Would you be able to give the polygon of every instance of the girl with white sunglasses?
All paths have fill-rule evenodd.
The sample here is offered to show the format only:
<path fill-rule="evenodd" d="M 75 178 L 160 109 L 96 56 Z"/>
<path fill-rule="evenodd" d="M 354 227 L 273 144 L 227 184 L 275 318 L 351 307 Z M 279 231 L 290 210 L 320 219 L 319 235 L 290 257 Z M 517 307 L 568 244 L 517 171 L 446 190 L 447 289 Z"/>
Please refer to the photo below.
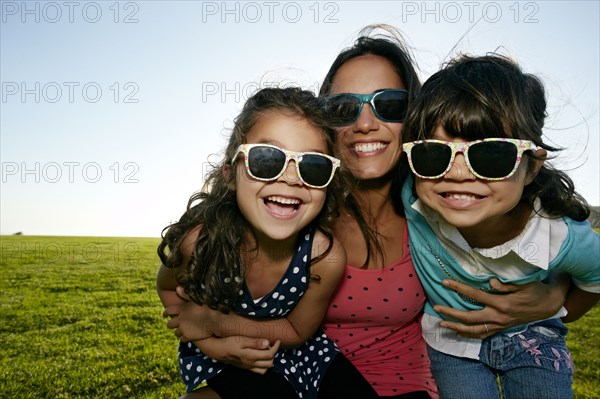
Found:
<path fill-rule="evenodd" d="M 191 197 L 186 211 L 178 222 L 166 228 L 158 251 L 163 265 L 158 274 L 158 293 L 165 307 L 165 315 L 172 318 L 168 323 L 182 339 L 179 349 L 179 371 L 191 397 L 214 391 L 222 398 L 293 398 L 374 397 L 376 393 L 319 327 L 330 299 L 342 275 L 346 260 L 345 253 L 333 237 L 330 223 L 337 216 L 339 183 L 335 173 L 340 163 L 333 155 L 332 131 L 321 103 L 312 93 L 298 88 L 262 89 L 248 100 L 236 121 L 222 164 L 215 167 L 208 177 L 203 190 Z M 189 298 L 202 306 L 201 328 L 191 331 L 179 326 L 183 309 L 190 306 Z M 338 384 L 340 377 L 347 382 Z"/>
<path fill-rule="evenodd" d="M 467 311 L 482 309 L 482 304 L 442 285 L 444 279 L 456 280 L 490 292 L 489 280 L 495 278 L 515 284 L 523 284 L 546 279 L 551 271 L 567 271 L 575 282 L 566 305 L 577 316 L 589 310 L 600 298 L 600 238 L 586 220 L 590 212 L 585 201 L 575 190 L 571 179 L 545 162 L 548 151 L 558 150 L 542 142 L 542 130 L 546 113 L 546 101 L 542 84 L 536 77 L 522 72 L 518 65 L 504 57 L 490 55 L 482 57 L 463 57 L 451 62 L 443 69 L 428 79 L 405 119 L 403 148 L 414 177 L 406 180 L 402 195 L 410 231 L 411 254 L 428 298 L 422 323 L 423 334 L 427 342 L 432 371 L 441 397 L 453 399 L 513 397 L 542 398 L 572 398 L 573 363 L 565 342 L 566 328 L 560 320 L 561 312 L 553 318 L 529 323 L 498 332 L 484 339 L 465 338 L 445 328 L 452 319 L 436 311 L 439 304 Z"/>

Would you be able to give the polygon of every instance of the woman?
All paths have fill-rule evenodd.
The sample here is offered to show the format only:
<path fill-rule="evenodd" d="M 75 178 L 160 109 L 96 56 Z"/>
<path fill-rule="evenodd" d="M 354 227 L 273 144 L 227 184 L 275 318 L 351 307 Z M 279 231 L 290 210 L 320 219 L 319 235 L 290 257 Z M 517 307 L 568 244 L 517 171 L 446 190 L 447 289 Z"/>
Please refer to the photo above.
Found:
<path fill-rule="evenodd" d="M 425 298 L 408 253 L 406 224 L 400 198 L 400 192 L 405 172 L 400 168 L 402 112 L 419 91 L 420 85 L 413 62 L 398 33 L 390 26 L 369 26 L 362 31 L 352 47 L 341 52 L 332 65 L 322 85 L 321 95 L 329 97 L 328 105 L 338 118 L 336 143 L 344 166 L 353 182 L 347 189 L 345 206 L 336 224 L 334 234 L 346 251 L 348 262 L 345 273 L 325 317 L 324 324 L 326 334 L 333 338 L 340 349 L 373 386 L 380 396 L 402 398 L 437 397 L 437 391 L 430 373 L 425 344 L 421 334 L 420 320 Z M 483 337 L 513 325 L 554 315 L 563 303 L 568 283 L 554 289 L 538 283 L 520 287 L 499 284 L 493 288 L 512 294 L 501 296 L 482 292 L 451 280 L 448 286 L 488 306 L 481 311 L 466 312 L 440 307 L 435 309 L 465 323 L 448 323 L 448 327 L 466 336 Z M 194 321 L 205 316 L 200 307 L 191 303 L 179 311 L 177 321 L 167 323 L 180 337 L 183 330 L 195 328 Z M 240 350 L 234 363 L 242 368 L 251 363 Z M 383 28 L 385 35 L 374 35 L 377 28 Z M 350 97 L 334 97 L 343 93 L 353 93 Z"/>
<path fill-rule="evenodd" d="M 372 37 L 364 31 L 353 47 L 341 53 L 334 62 L 324 81 L 320 94 L 327 97 L 326 103 L 331 115 L 336 116 L 336 143 L 343 165 L 351 175 L 353 183 L 347 193 L 346 208 L 341 211 L 334 232 L 346 251 L 348 260 L 345 274 L 332 301 L 324 322 L 324 331 L 336 344 L 372 385 L 380 396 L 389 397 L 415 392 L 411 397 L 420 398 L 437 397 L 436 385 L 430 372 L 425 343 L 421 336 L 420 319 L 425 300 L 424 292 L 416 274 L 408 251 L 406 223 L 402 209 L 395 193 L 403 181 L 403 171 L 397 167 L 401 152 L 401 123 L 409 101 L 417 95 L 420 84 L 409 55 L 400 42 Z M 359 98 L 357 94 L 371 96 Z"/>

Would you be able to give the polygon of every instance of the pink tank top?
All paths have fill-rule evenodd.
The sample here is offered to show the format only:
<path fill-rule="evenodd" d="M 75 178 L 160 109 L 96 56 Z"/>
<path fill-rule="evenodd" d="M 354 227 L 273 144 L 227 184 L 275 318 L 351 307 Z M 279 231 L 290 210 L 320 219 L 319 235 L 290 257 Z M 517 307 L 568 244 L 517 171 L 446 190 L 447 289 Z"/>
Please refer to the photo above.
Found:
<path fill-rule="evenodd" d="M 413 265 L 408 246 L 408 232 L 405 228 L 402 259 L 380 270 L 371 270 L 359 269 L 348 265 L 339 286 L 332 299 L 324 320 L 324 331 L 336 343 L 342 352 L 371 384 L 380 396 L 392 396 L 417 391 L 427 391 L 433 399 L 438 397 L 436 385 L 430 371 L 425 341 L 422 337 L 420 321 L 425 301 L 425 295 Z"/>

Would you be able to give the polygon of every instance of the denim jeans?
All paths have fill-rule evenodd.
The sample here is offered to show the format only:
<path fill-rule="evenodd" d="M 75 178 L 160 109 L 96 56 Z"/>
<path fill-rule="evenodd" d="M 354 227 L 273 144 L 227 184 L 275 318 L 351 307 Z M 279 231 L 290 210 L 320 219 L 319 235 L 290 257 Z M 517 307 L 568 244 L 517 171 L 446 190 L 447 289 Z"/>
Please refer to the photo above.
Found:
<path fill-rule="evenodd" d="M 565 340 L 567 329 L 558 318 L 542 321 L 529 326 L 526 331 L 510 336 L 498 333 L 483 340 L 478 360 L 453 356 L 428 348 L 432 373 L 436 381 L 441 399 L 489 399 L 500 398 L 500 389 L 504 399 L 572 399 L 573 364 Z M 496 380 L 499 376 L 500 388 Z"/>

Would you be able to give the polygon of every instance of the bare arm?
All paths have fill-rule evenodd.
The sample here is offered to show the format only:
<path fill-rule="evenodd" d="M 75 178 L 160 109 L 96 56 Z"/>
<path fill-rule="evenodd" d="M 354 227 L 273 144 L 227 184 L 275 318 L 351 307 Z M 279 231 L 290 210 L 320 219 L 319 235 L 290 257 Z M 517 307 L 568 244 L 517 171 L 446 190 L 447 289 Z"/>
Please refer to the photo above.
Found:
<path fill-rule="evenodd" d="M 175 275 L 175 270 L 164 267 L 166 266 L 161 265 L 157 274 L 157 292 L 160 299 L 162 303 L 165 308 L 172 305 L 178 305 L 183 304 L 184 300 L 176 294 L 177 283 Z"/>
<path fill-rule="evenodd" d="M 183 257 L 181 265 L 174 269 L 168 268 L 163 265 L 161 265 L 157 274 L 157 289 L 158 295 L 164 307 L 183 305 L 187 300 L 176 293 L 176 289 L 178 285 L 176 277 L 179 269 L 190 261 L 193 248 L 200 231 L 200 226 L 191 230 L 184 239 L 181 245 L 180 251 L 182 252 Z"/>
<path fill-rule="evenodd" d="M 268 341 L 264 339 L 251 338 L 240 336 L 232 336 L 231 337 L 219 338 L 213 337 L 193 342 L 203 353 L 211 358 L 236 367 L 249 370 L 259 374 L 264 374 L 267 370 L 273 366 L 273 360 L 276 352 L 279 350 L 280 342 L 278 341 L 271 347 Z"/>
<path fill-rule="evenodd" d="M 281 341 L 281 348 L 296 347 L 312 336 L 319 326 L 326 311 L 330 298 L 338 284 L 345 267 L 346 259 L 344 249 L 335 241 L 331 252 L 323 259 L 311 266 L 312 275 L 317 275 L 321 278 L 312 280 L 306 292 L 290 314 L 285 318 L 257 320 L 231 313 L 226 315 L 214 310 L 190 302 L 179 306 L 170 307 L 165 310 L 165 316 L 170 316 L 171 320 L 166 324 L 170 328 L 176 328 L 175 333 L 185 341 L 194 341 L 214 335 L 219 337 L 237 335 L 267 339 L 271 342 Z M 313 244 L 314 249 L 325 248 L 325 238 L 322 234 L 318 233 Z"/>
<path fill-rule="evenodd" d="M 566 323 L 576 321 L 591 309 L 600 299 L 600 294 L 592 293 L 582 290 L 573 285 L 572 286 L 568 294 L 564 306 L 568 309 L 568 314 L 564 317 L 562 317 L 562 321 Z"/>

